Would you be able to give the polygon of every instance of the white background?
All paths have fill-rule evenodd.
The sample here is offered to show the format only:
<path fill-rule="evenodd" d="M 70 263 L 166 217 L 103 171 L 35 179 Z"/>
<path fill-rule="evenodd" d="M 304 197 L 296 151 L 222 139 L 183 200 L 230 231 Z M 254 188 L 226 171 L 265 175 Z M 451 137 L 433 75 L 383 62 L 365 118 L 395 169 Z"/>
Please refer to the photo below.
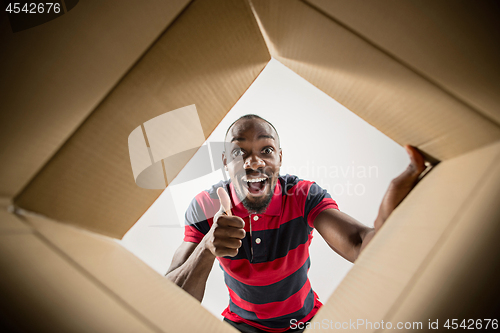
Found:
<path fill-rule="evenodd" d="M 315 181 L 329 192 L 341 210 L 367 225 L 372 227 L 380 203 L 390 181 L 405 169 L 409 162 L 405 150 L 393 141 L 277 61 L 273 59 L 214 131 L 207 141 L 222 141 L 229 125 L 242 115 L 251 113 L 260 115 L 272 123 L 279 133 L 283 155 L 281 174 L 294 174 L 303 179 Z M 161 274 L 165 274 L 175 251 L 183 240 L 183 215 L 191 200 L 196 194 L 222 179 L 222 174 L 219 170 L 211 174 L 182 184 L 171 184 L 143 216 L 124 237 L 120 243 Z M 310 250 L 312 264 L 309 273 L 312 287 L 324 303 L 353 265 L 338 255 L 325 243 L 316 231 Z M 223 274 L 216 260 L 207 283 L 203 306 L 220 318 L 220 314 L 228 304 L 228 293 L 223 281 Z"/>

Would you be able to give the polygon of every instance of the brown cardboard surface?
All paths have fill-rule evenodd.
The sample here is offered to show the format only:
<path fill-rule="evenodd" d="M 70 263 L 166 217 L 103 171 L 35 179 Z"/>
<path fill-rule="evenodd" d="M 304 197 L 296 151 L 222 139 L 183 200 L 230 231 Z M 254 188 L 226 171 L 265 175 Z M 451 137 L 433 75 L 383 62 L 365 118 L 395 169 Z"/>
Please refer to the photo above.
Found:
<path fill-rule="evenodd" d="M 236 332 L 230 325 L 223 323 L 201 306 L 199 302 L 164 277 L 158 274 L 139 259 L 129 252 L 113 239 L 52 221 L 42 217 L 28 215 L 22 217 L 39 232 L 44 239 L 60 251 L 65 253 L 79 267 L 101 283 L 124 303 L 161 330 L 175 332 Z"/>
<path fill-rule="evenodd" d="M 20 331 L 29 332 L 156 332 L 161 331 L 149 323 L 145 322 L 95 281 L 88 278 L 85 273 L 70 263 L 59 253 L 33 234 L 16 233 L 18 234 L 0 234 L 0 267 L 3 275 L 0 281 L 0 288 L 2 296 L 0 300 L 1 309 Z"/>
<path fill-rule="evenodd" d="M 498 283 L 500 276 L 498 261 L 500 257 L 500 244 L 497 239 L 500 232 L 500 213 L 498 206 L 500 199 L 500 157 L 497 158 L 468 197 L 467 203 L 458 211 L 452 224 L 436 248 L 416 274 L 415 282 L 395 304 L 385 319 L 394 322 L 419 321 L 423 323 L 423 328 L 427 327 L 429 319 L 433 322 L 437 320 L 441 330 L 447 320 L 457 319 L 459 326 L 465 318 L 469 328 L 471 323 L 468 319 L 475 321 L 471 327 L 478 329 L 476 319 L 482 319 L 482 330 L 486 330 L 486 319 L 498 319 L 500 296 L 500 287 Z M 493 329 L 490 321 L 488 329 Z"/>
<path fill-rule="evenodd" d="M 117 83 L 121 78 L 183 9 L 190 0 L 154 0 L 138 4 L 134 1 L 80 1 L 71 11 L 47 23 L 13 34 L 5 11 L 0 11 L 0 98 L 2 105 L 0 116 L 0 154 L 2 162 L 0 166 L 0 195 L 12 197 L 19 193 Z"/>
<path fill-rule="evenodd" d="M 16 204 L 28 210 L 41 213 L 54 219 L 77 225 L 102 234 L 120 238 L 137 220 L 158 196 L 161 192 L 142 189 L 135 184 L 128 153 L 127 138 L 136 127 L 154 117 L 187 105 L 195 104 L 199 114 L 205 137 L 209 135 L 222 118 L 251 84 L 269 60 L 270 56 L 248 4 L 244 1 L 194 1 L 166 31 L 49 162 L 37 176 L 15 200 Z"/>
<path fill-rule="evenodd" d="M 22 221 L 15 215 L 10 213 L 4 208 L 0 208 L 0 234 L 15 233 L 27 233 L 31 232 L 31 227 Z"/>
<path fill-rule="evenodd" d="M 454 226 L 459 215 L 467 208 L 475 210 L 471 197 L 485 181 L 500 158 L 500 142 L 441 163 L 424 178 L 393 213 L 373 240 L 362 253 L 351 270 L 314 319 L 320 323 L 324 319 L 342 323 L 362 319 L 373 322 L 390 319 L 386 317 L 398 307 L 398 301 L 412 288 L 426 262 L 435 255 Z M 440 278 L 445 279 L 450 277 L 446 271 L 440 271 Z M 491 205 L 487 212 L 497 211 L 497 207 Z M 498 188 L 498 183 L 492 182 L 492 188 Z M 371 332 L 377 329 L 357 330 L 350 331 L 367 331 Z"/>
<path fill-rule="evenodd" d="M 0 197 L 0 209 L 7 209 L 11 204 L 12 206 L 12 199 L 8 197 Z"/>
<path fill-rule="evenodd" d="M 252 0 L 253 8 L 270 49 L 272 56 L 281 62 L 400 144 L 411 144 L 420 148 L 440 160 L 446 160 L 500 139 L 500 127 L 496 124 L 430 80 L 358 35 L 307 4 L 299 1 L 285 0 L 268 1 L 264 0 Z M 496 92 L 498 81 L 488 87 Z M 470 81 L 465 88 L 475 84 Z"/>
<path fill-rule="evenodd" d="M 395 57 L 486 116 L 500 124 L 500 64 L 498 60 L 500 56 L 500 22 L 498 18 L 500 11 L 500 5 L 495 1 L 462 1 L 458 2 L 440 1 L 421 2 L 417 1 L 380 1 L 304 0 L 346 26 Z"/>
<path fill-rule="evenodd" d="M 186 2 L 178 2 L 173 13 L 137 11 L 137 4 L 127 3 L 118 9 L 111 2 L 96 4 L 81 3 L 69 13 L 40 27 L 20 32 L 19 43 L 1 34 L 2 46 L 10 45 L 13 55 L 0 54 L 1 63 L 14 69 L 0 87 L 5 96 L 1 133 L 8 138 L 2 149 L 1 195 L 14 196 L 58 148 L 53 158 L 15 199 L 16 205 L 103 234 L 120 238 L 160 193 L 141 189 L 135 185 L 127 149 L 127 137 L 137 126 L 161 114 L 195 103 L 206 138 L 257 76 L 272 55 L 401 144 L 412 143 L 443 162 L 428 174 L 393 214 L 316 317 L 314 322 L 358 320 L 410 321 L 459 316 L 488 316 L 488 293 L 498 296 L 498 221 L 500 137 L 496 88 L 497 62 L 490 74 L 469 49 L 470 35 L 466 35 L 466 51 L 453 59 L 452 47 L 462 48 L 460 30 L 449 33 L 454 39 L 433 54 L 439 35 L 422 41 L 423 34 L 410 30 L 397 31 L 377 13 L 366 13 L 380 4 L 401 14 L 400 21 L 429 19 L 428 14 L 409 12 L 410 3 L 374 2 L 360 10 L 361 21 L 318 0 L 309 0 L 334 19 L 300 1 L 252 1 L 257 23 L 246 1 L 195 0 L 144 55 L 60 149 L 61 145 L 173 17 Z M 1 211 L 0 220 L 1 308 L 19 323 L 27 323 L 38 331 L 66 331 L 127 332 L 168 331 L 221 332 L 234 330 L 214 318 L 191 297 L 152 270 L 111 239 L 36 216 L 20 218 Z M 422 55 L 408 54 L 413 50 L 396 39 L 412 34 Z M 40 64 L 29 64 L 26 47 L 41 59 Z M 143 29 L 132 34 L 117 23 L 133 26 L 136 22 Z M 482 56 L 483 40 L 472 41 Z M 55 76 L 49 75 L 56 66 L 62 66 Z M 117 29 L 102 34 L 107 25 Z M 175 166 L 180 170 L 186 161 L 182 160 Z M 370 30 L 380 23 L 380 32 Z M 96 18 L 87 22 L 86 17 L 96 14 Z M 342 5 L 350 9 L 360 3 Z M 470 64 L 478 68 L 456 68 Z M 431 31 L 443 32 L 432 25 Z"/>

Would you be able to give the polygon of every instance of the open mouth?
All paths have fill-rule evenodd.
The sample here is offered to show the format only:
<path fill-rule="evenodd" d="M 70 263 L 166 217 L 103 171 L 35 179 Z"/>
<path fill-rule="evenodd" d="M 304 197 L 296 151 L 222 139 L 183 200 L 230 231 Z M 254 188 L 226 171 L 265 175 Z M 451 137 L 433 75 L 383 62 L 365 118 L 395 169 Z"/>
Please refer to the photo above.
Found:
<path fill-rule="evenodd" d="M 269 179 L 265 177 L 251 178 L 247 178 L 246 176 L 242 178 L 242 180 L 244 185 L 252 196 L 259 196 L 263 194 L 264 194 L 268 184 Z"/>

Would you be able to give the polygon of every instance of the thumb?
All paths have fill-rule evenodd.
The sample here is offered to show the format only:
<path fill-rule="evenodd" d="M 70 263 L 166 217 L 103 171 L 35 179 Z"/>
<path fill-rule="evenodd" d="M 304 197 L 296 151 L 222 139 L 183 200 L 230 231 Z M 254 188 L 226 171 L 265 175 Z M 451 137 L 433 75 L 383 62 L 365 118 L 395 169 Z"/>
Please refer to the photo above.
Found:
<path fill-rule="evenodd" d="M 412 173 L 418 176 L 419 175 L 424 171 L 426 167 L 424 158 L 417 148 L 409 145 L 405 145 L 404 147 L 408 154 L 410 159 L 410 164 L 409 168 Z"/>
<path fill-rule="evenodd" d="M 228 216 L 232 216 L 231 208 L 231 204 L 229 196 L 225 189 L 222 187 L 221 187 L 217 189 L 217 194 L 219 198 L 221 205 L 221 210 L 227 214 Z"/>

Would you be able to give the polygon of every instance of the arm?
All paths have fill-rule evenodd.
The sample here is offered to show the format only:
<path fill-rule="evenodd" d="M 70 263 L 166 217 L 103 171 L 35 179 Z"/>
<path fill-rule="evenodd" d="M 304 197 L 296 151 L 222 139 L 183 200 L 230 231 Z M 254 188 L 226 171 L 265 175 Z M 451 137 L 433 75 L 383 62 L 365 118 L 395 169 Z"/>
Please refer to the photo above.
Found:
<path fill-rule="evenodd" d="M 424 159 L 415 147 L 405 146 L 411 161 L 407 169 L 390 183 L 389 187 L 382 201 L 377 218 L 374 223 L 374 228 L 370 228 L 365 226 L 346 214 L 333 209 L 328 209 L 321 212 L 314 221 L 315 227 L 332 249 L 349 261 L 354 262 L 362 251 L 380 229 L 391 213 L 414 187 L 419 180 L 419 176 L 425 168 Z"/>
<path fill-rule="evenodd" d="M 194 297 L 201 302 L 204 296 L 205 286 L 216 256 L 235 256 L 241 246 L 241 239 L 245 238 L 244 222 L 241 218 L 232 216 L 230 209 L 230 199 L 224 189 L 219 188 L 217 192 L 221 202 L 221 208 L 218 213 L 214 216 L 214 222 L 210 230 L 203 238 L 199 244 L 188 242 L 183 242 L 174 255 L 171 265 L 166 274 L 167 278 L 179 286 Z"/>
<path fill-rule="evenodd" d="M 180 247 L 176 250 L 170 266 L 165 276 L 201 302 L 204 296 L 205 286 L 214 261 L 215 257 L 206 247 L 206 238 L 205 236 L 199 244 L 188 242 L 183 242 Z"/>
<path fill-rule="evenodd" d="M 314 226 L 332 249 L 340 255 L 351 262 L 354 262 L 361 250 L 362 245 L 367 237 L 371 239 L 374 229 L 367 227 L 348 215 L 335 209 L 326 209 L 319 214 L 314 221 Z"/>

